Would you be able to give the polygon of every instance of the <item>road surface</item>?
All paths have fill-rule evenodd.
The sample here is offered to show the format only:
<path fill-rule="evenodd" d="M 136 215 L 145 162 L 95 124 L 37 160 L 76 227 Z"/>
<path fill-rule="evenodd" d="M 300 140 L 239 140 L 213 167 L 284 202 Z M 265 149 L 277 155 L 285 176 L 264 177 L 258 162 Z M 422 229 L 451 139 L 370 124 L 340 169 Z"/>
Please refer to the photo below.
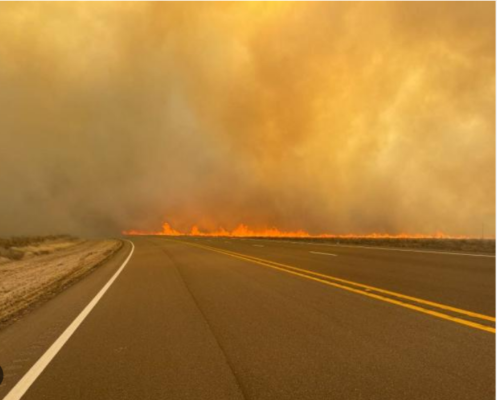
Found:
<path fill-rule="evenodd" d="M 0 399 L 170 399 L 438 399 L 495 399 L 495 258 L 423 252 L 412 252 L 245 239 L 133 237 L 134 253 L 125 265 L 132 246 L 129 242 L 112 260 L 83 280 L 0 332 L 0 363 L 6 375 L 0 387 Z"/>

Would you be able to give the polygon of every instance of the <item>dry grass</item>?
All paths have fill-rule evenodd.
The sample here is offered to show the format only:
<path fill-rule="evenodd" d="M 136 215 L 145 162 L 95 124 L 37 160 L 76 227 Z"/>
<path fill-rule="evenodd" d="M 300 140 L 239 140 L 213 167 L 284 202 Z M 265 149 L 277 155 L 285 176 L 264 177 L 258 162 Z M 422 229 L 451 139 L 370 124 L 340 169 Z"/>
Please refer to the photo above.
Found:
<path fill-rule="evenodd" d="M 319 239 L 317 238 L 277 238 L 277 240 L 282 240 L 301 241 L 333 244 L 357 246 L 386 247 L 409 249 L 457 252 L 491 254 L 495 254 L 495 239 L 404 239 L 406 238 L 398 239 L 362 238 Z M 264 239 L 272 240 L 269 237 Z"/>
<path fill-rule="evenodd" d="M 56 238 L 56 239 L 32 242 L 21 242 L 25 246 L 17 247 L 11 246 L 24 254 L 21 260 L 10 259 L 0 265 L 0 323 L 10 321 L 40 300 L 51 297 L 60 291 L 70 283 L 81 277 L 99 265 L 112 255 L 122 246 L 122 242 L 115 240 L 102 240 L 96 241 Z"/>
<path fill-rule="evenodd" d="M 66 247 L 78 244 L 81 240 L 72 237 L 67 235 L 53 235 L 49 236 L 16 237 L 5 239 L 0 238 L 0 264 L 13 260 L 19 260 L 37 255 L 48 254 Z"/>

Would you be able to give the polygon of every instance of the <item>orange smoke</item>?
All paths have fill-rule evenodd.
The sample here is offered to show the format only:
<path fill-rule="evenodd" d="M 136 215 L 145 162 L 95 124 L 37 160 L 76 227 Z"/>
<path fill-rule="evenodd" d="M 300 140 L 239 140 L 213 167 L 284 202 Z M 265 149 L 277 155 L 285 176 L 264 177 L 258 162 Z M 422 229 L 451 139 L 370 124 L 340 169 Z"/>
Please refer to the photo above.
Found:
<path fill-rule="evenodd" d="M 346 239 L 359 238 L 386 239 L 467 239 L 470 237 L 464 236 L 455 236 L 447 235 L 441 232 L 437 232 L 433 234 L 409 234 L 405 233 L 395 234 L 378 233 L 362 234 L 322 234 L 312 235 L 304 230 L 290 231 L 282 231 L 275 227 L 267 229 L 250 229 L 247 225 L 241 224 L 235 229 L 230 231 L 223 228 L 209 232 L 201 231 L 195 224 L 189 232 L 181 232 L 172 228 L 166 221 L 162 227 L 162 231 L 151 231 L 131 230 L 123 231 L 123 235 L 138 236 L 142 235 L 171 236 L 191 236 L 214 237 L 254 237 L 313 238 L 342 238 Z"/>

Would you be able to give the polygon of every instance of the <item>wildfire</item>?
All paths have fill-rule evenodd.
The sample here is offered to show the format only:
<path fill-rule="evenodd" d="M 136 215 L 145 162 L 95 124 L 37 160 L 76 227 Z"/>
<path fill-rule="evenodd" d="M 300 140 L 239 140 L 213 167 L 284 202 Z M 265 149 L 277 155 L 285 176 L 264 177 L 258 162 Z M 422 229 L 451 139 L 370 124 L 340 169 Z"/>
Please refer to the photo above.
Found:
<path fill-rule="evenodd" d="M 467 239 L 470 237 L 448 235 L 441 232 L 437 232 L 433 234 L 409 234 L 405 233 L 395 234 L 378 233 L 362 234 L 322 234 L 312 235 L 304 230 L 290 231 L 282 231 L 275 227 L 266 229 L 250 229 L 247 225 L 241 224 L 233 230 L 227 230 L 223 228 L 213 231 L 206 232 L 199 229 L 195 224 L 189 232 L 185 231 L 182 232 L 174 229 L 169 223 L 165 222 L 162 227 L 162 231 L 153 231 L 131 230 L 123 231 L 123 235 L 138 236 L 142 235 L 167 236 L 191 236 L 214 237 L 271 237 L 276 238 L 280 237 L 287 238 L 337 238 L 350 239 L 359 238 L 382 239 Z"/>

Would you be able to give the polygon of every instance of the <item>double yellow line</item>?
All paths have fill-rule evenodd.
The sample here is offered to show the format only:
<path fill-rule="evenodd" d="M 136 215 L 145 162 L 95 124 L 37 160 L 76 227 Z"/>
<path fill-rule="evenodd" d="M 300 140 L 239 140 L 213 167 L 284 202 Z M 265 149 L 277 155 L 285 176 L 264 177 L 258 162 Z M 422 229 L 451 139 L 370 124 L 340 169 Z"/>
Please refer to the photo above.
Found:
<path fill-rule="evenodd" d="M 495 333 L 495 328 L 458 317 L 463 316 L 495 323 L 496 319 L 493 317 L 418 298 L 387 290 L 315 272 L 247 255 L 213 247 L 179 240 L 167 239 L 172 241 L 196 247 L 215 252 L 253 263 L 284 272 L 348 291 L 389 303 L 453 322 L 488 332 Z M 436 310 L 448 311 L 459 316 L 450 315 Z M 431 308 L 425 308 L 421 306 L 426 306 Z"/>

